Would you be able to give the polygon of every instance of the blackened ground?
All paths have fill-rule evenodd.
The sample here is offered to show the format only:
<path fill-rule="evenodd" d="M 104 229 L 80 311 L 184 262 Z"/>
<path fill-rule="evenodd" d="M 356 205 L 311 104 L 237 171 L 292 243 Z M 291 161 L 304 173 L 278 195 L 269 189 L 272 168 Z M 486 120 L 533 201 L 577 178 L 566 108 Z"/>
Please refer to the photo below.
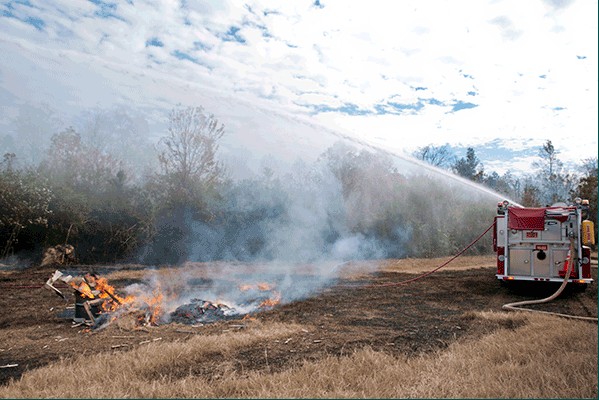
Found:
<path fill-rule="evenodd" d="M 499 311 L 504 303 L 544 297 L 556 291 L 556 285 L 541 285 L 507 288 L 500 286 L 491 266 L 471 269 L 442 271 L 410 284 L 402 286 L 380 287 L 375 285 L 401 281 L 415 276 L 407 273 L 381 272 L 355 279 L 342 280 L 313 297 L 285 305 L 254 315 L 260 321 L 293 322 L 306 328 L 284 340 L 264 342 L 229 355 L 236 359 L 236 367 L 243 371 L 266 369 L 273 372 L 283 370 L 310 360 L 317 360 L 329 355 L 343 356 L 366 346 L 393 354 L 414 355 L 445 347 L 455 340 L 470 340 L 500 328 L 515 329 L 521 320 L 492 321 L 475 317 L 473 311 Z M 94 354 L 101 352 L 125 351 L 155 338 L 164 341 L 185 341 L 193 335 L 206 335 L 241 329 L 250 322 L 239 319 L 192 327 L 176 323 L 141 329 L 114 324 L 106 329 L 91 333 L 85 331 L 83 326 L 73 328 L 70 320 L 60 317 L 73 302 L 66 302 L 41 286 L 54 272 L 54 268 L 28 268 L 14 271 L 0 271 L 0 366 L 18 363 L 18 367 L 0 368 L 0 383 L 5 384 L 12 378 L 19 378 L 25 371 L 80 354 Z M 539 309 L 583 316 L 597 316 L 597 287 L 595 283 L 584 292 L 569 290 L 552 303 L 534 306 Z M 198 371 L 189 371 L 189 365 L 181 374 L 192 372 L 213 376 L 224 359 L 221 353 L 197 366 Z M 597 280 L 597 268 L 592 268 L 593 278 Z M 128 284 L 135 282 L 136 278 L 122 280 Z M 86 265 L 73 268 L 86 272 Z"/>

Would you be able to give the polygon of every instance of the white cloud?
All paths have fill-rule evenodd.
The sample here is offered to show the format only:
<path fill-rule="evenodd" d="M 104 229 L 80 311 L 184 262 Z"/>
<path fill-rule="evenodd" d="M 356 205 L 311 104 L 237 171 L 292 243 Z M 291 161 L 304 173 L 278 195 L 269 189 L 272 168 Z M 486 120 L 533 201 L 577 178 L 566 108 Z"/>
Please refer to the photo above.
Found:
<path fill-rule="evenodd" d="M 484 163 L 484 167 L 486 171 L 494 171 L 501 175 L 505 174 L 507 172 L 521 171 L 525 171 L 529 173 L 533 170 L 532 166 L 534 162 L 539 161 L 539 157 L 530 156 L 528 157 L 519 157 L 515 158 L 509 163 L 499 160 L 488 161 Z"/>
<path fill-rule="evenodd" d="M 349 115 L 340 111 L 317 114 L 310 118 L 333 128 L 349 131 L 361 138 L 406 151 L 430 143 L 459 143 L 473 145 L 501 137 L 516 143 L 551 139 L 569 160 L 597 155 L 597 2 L 585 0 L 508 1 L 370 1 L 326 1 L 323 8 L 313 7 L 311 2 L 249 1 L 245 7 L 234 1 L 188 1 L 151 1 L 119 2 L 112 17 L 98 17 L 98 6 L 90 2 L 53 1 L 31 1 L 32 7 L 8 1 L 0 20 L 4 40 L 0 41 L 0 49 L 16 42 L 42 53 L 37 67 L 26 64 L 32 60 L 20 57 L 1 64 L 2 88 L 28 101 L 38 97 L 38 85 L 47 85 L 54 100 L 62 99 L 64 106 L 90 107 L 103 102 L 131 99 L 131 90 L 140 92 L 136 99 L 145 106 L 163 105 L 166 97 L 148 89 L 148 79 L 172 80 L 174 88 L 187 85 L 193 100 L 193 91 L 205 86 L 226 96 L 234 95 L 251 102 L 260 98 L 271 109 L 279 108 L 295 113 L 310 113 L 316 104 L 338 109 L 347 103 L 371 112 L 390 101 L 423 106 L 400 115 Z M 106 81 L 103 87 L 81 94 L 67 84 L 69 78 L 52 69 L 54 54 L 63 54 Z M 20 68 L 30 69 L 31 81 L 18 87 L 3 77 Z M 126 85 L 109 73 L 106 68 L 131 74 Z M 471 103 L 477 107 L 451 112 L 455 103 Z M 41 31 L 26 19 L 30 17 L 44 21 Z M 73 67 L 70 73 L 83 79 L 88 72 Z M 161 45 L 147 46 L 149 40 L 159 41 Z M 124 92 L 120 95 L 108 94 L 119 91 L 120 84 Z M 186 55 L 195 61 L 180 59 Z M 233 36 L 231 26 L 238 30 Z"/>

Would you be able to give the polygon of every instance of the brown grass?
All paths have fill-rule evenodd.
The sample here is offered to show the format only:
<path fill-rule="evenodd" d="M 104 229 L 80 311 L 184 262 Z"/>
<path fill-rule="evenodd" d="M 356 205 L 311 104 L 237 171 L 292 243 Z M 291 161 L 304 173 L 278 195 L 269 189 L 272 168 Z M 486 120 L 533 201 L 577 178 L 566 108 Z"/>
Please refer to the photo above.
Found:
<path fill-rule="evenodd" d="M 386 260 L 381 267 L 382 271 L 389 272 L 421 273 L 433 270 L 449 260 L 452 257 L 438 257 L 440 258 L 418 259 L 411 258 L 394 260 Z M 495 266 L 496 262 L 494 254 L 485 256 L 462 256 L 454 260 L 442 269 L 444 270 L 461 270 L 484 267 Z"/>
<path fill-rule="evenodd" d="M 353 261 L 346 264 L 340 270 L 342 278 L 351 280 L 354 279 L 367 279 L 371 277 L 372 272 L 376 271 L 381 272 L 404 273 L 422 274 L 433 270 L 450 260 L 450 256 L 445 257 L 427 258 L 386 259 L 379 261 Z M 463 270 L 490 267 L 494 267 L 496 264 L 495 255 L 487 255 L 483 256 L 462 256 L 455 259 L 440 270 Z"/>
<path fill-rule="evenodd" d="M 528 323 L 522 327 L 513 331 L 501 330 L 474 343 L 457 343 L 436 354 L 410 359 L 399 359 L 383 354 L 364 349 L 345 359 L 331 357 L 321 362 L 306 364 L 301 369 L 287 371 L 274 377 L 261 374 L 253 374 L 236 386 L 239 391 L 232 394 L 244 397 L 322 397 L 435 398 L 539 398 L 543 397 L 566 398 L 597 397 L 597 336 L 596 325 L 536 315 L 525 316 L 517 314 L 515 318 L 526 318 Z M 513 318 L 514 314 L 488 313 L 479 314 L 482 318 L 505 319 Z"/>
<path fill-rule="evenodd" d="M 420 273 L 429 271 L 448 261 L 450 256 L 434 258 L 421 258 L 389 259 L 378 261 L 369 260 L 365 261 L 354 261 L 341 264 L 340 272 L 351 275 L 358 273 L 369 274 L 374 270 L 385 272 Z M 165 278 L 176 276 L 180 277 L 183 273 L 186 277 L 203 278 L 211 277 L 211 272 L 220 271 L 224 266 L 241 273 L 258 272 L 266 267 L 262 264 L 242 264 L 234 265 L 224 262 L 202 263 L 193 263 L 189 262 L 177 267 L 167 266 L 160 267 L 150 272 Z M 445 270 L 464 270 L 468 269 L 495 266 L 495 254 L 483 256 L 462 256 L 454 260 L 444 267 Z M 138 269 L 138 265 L 129 265 L 129 267 L 137 269 L 122 268 L 102 275 L 109 280 L 120 279 L 142 279 L 150 274 L 147 269 Z M 294 273 L 311 273 L 310 266 L 302 266 L 295 269 Z"/>
<path fill-rule="evenodd" d="M 516 329 L 502 329 L 475 341 L 459 341 L 436 353 L 410 358 L 400 358 L 367 349 L 360 350 L 347 357 L 330 357 L 272 374 L 267 369 L 245 372 L 235 368 L 236 361 L 229 355 L 241 348 L 250 348 L 266 341 L 284 338 L 300 329 L 296 324 L 257 324 L 246 332 L 194 337 L 188 341 L 175 343 L 153 343 L 145 347 L 122 353 L 101 353 L 96 356 L 61 362 L 26 373 L 21 380 L 0 388 L 0 397 L 20 398 L 61 397 L 123 398 L 127 397 L 198 398 L 202 397 L 219 398 L 247 397 L 256 398 L 354 397 L 479 398 L 536 398 L 543 397 L 580 398 L 597 396 L 597 325 L 535 314 L 485 312 L 473 314 L 476 318 L 525 321 L 524 325 Z M 202 371 L 202 360 L 216 352 L 223 356 L 217 373 Z"/>

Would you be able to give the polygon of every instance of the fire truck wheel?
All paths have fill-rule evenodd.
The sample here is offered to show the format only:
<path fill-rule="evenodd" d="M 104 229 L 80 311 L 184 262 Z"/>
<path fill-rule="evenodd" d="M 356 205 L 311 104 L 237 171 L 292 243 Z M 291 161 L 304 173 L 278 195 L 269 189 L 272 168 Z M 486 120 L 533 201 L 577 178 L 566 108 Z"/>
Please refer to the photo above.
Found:
<path fill-rule="evenodd" d="M 500 287 L 503 288 L 508 288 L 512 287 L 512 283 L 514 282 L 510 282 L 503 280 L 499 280 Z"/>
<path fill-rule="evenodd" d="M 579 284 L 575 284 L 572 289 L 573 289 L 574 292 L 580 292 L 580 293 L 584 292 L 587 288 L 588 284 L 584 283 L 583 284 L 577 283 Z"/>

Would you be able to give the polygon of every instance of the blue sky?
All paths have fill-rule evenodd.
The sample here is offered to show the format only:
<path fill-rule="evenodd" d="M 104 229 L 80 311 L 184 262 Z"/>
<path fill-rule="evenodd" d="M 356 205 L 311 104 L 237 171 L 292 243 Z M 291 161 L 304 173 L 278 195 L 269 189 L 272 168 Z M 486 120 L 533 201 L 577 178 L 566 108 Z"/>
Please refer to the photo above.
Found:
<path fill-rule="evenodd" d="M 44 101 L 67 113 L 76 108 L 107 107 L 124 104 L 154 110 L 200 100 L 208 110 L 218 115 L 226 101 L 210 103 L 216 97 L 240 100 L 301 118 L 356 136 L 362 140 L 395 151 L 408 153 L 428 143 L 483 147 L 490 142 L 507 152 L 538 146 L 550 138 L 566 162 L 597 155 L 597 31 L 597 0 L 467 1 L 287 1 L 117 1 L 25 0 L 0 3 L 0 53 L 5 54 L 0 67 L 0 97 L 3 121 L 14 117 L 19 102 Z M 485 165 L 502 173 L 506 161 L 488 159 Z M 514 164 L 526 168 L 535 156 L 524 157 L 521 152 Z M 236 117 L 251 120 L 250 114 Z"/>

